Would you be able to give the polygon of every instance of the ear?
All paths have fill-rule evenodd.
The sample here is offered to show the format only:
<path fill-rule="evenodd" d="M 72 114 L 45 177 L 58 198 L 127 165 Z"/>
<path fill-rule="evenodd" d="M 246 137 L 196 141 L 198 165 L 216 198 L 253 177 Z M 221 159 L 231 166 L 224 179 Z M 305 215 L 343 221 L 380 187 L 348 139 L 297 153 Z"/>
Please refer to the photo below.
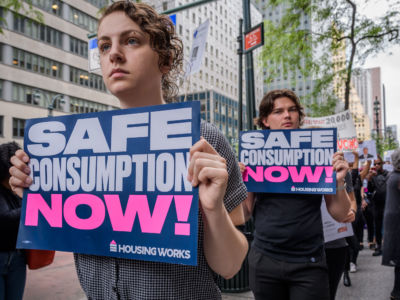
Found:
<path fill-rule="evenodd" d="M 270 127 L 268 122 L 267 121 L 267 117 L 263 119 L 262 122 L 265 127 L 268 128 Z"/>

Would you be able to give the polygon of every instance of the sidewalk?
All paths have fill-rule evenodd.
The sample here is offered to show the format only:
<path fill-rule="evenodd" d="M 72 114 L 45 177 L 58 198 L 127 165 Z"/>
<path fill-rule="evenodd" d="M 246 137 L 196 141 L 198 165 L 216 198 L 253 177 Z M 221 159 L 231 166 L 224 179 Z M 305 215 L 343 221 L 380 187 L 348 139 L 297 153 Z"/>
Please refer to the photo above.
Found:
<path fill-rule="evenodd" d="M 38 270 L 28 270 L 27 275 L 27 281 L 23 300 L 81 300 L 86 299 L 78 281 L 75 269 L 72 253 L 57 251 L 53 264 Z"/>
<path fill-rule="evenodd" d="M 57 251 L 54 263 L 50 266 L 37 270 L 29 270 L 27 276 L 27 282 L 25 291 L 24 300 L 82 300 L 86 299 L 77 278 L 73 260 L 72 253 L 61 252 Z M 336 300 L 389 300 L 394 278 L 393 268 L 381 266 L 381 257 L 373 257 L 370 249 L 365 249 L 359 253 L 358 264 L 358 271 L 355 273 L 350 273 L 352 283 L 352 287 L 345 287 L 341 281 L 339 284 Z M 254 298 L 251 292 L 243 293 L 224 293 L 222 299 L 225 300 L 252 300 Z"/>

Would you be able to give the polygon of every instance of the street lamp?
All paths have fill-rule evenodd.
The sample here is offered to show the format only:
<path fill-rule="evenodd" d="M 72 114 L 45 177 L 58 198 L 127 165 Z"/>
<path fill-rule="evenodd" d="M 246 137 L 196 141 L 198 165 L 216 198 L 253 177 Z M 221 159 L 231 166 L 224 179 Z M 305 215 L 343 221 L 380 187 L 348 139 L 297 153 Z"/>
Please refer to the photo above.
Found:
<path fill-rule="evenodd" d="M 374 106 L 375 116 L 376 128 L 377 138 L 379 139 L 380 132 L 379 129 L 379 118 L 380 104 L 378 100 L 378 97 L 376 97 L 374 103 L 373 102 Z"/>
<path fill-rule="evenodd" d="M 43 92 L 43 91 L 37 89 L 33 91 L 35 92 L 34 96 L 39 96 L 39 94 L 44 95 L 46 96 L 48 105 L 47 107 L 48 111 L 48 117 L 53 116 L 53 110 L 55 106 L 55 103 L 59 97 L 59 99 L 63 105 L 65 102 L 63 94 L 57 94 L 52 97 L 50 102 L 49 96 L 48 94 Z"/>

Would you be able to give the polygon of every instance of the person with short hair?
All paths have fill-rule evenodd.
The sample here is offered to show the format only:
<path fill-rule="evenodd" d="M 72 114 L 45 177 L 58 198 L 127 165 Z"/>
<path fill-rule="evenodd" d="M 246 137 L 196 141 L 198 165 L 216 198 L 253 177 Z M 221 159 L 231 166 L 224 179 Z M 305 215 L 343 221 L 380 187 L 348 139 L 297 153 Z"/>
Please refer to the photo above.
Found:
<path fill-rule="evenodd" d="M 188 169 L 188 180 L 199 189 L 199 225 L 197 266 L 182 265 L 80 254 L 74 255 L 79 280 L 88 299 L 221 299 L 221 294 L 216 282 L 218 274 L 228 279 L 238 272 L 247 253 L 248 247 L 247 238 L 234 226 L 245 223 L 241 203 L 246 197 L 246 192 L 234 154 L 226 139 L 214 125 L 202 121 L 200 128 L 202 139 L 193 145 L 190 151 L 190 163 Z M 117 1 L 107 7 L 99 21 L 98 32 L 98 45 L 103 79 L 109 91 L 119 99 L 122 108 L 129 108 L 164 104 L 176 95 L 176 76 L 181 69 L 183 53 L 182 44 L 175 31 L 174 25 L 168 16 L 158 14 L 150 5 L 125 1 Z M 24 151 L 20 151 L 12 158 L 13 166 L 10 171 L 12 175 L 10 183 L 14 190 L 22 195 L 22 187 L 28 187 L 31 182 L 27 165 L 29 159 Z"/>
<path fill-rule="evenodd" d="M 256 299 L 293 300 L 320 300 L 329 299 L 328 272 L 324 252 L 324 243 L 320 208 L 323 195 L 309 194 L 283 194 L 261 193 L 248 193 L 248 197 L 245 202 L 245 215 L 248 219 L 253 213 L 255 226 L 254 239 L 249 255 L 249 270 L 250 286 Z M 263 129 L 299 129 L 304 117 L 303 109 L 296 94 L 287 88 L 268 92 L 263 98 L 259 106 L 259 117 L 256 124 Z M 345 221 L 350 210 L 350 202 L 345 189 L 344 179 L 348 170 L 348 165 L 344 159 L 343 153 L 335 153 L 333 157 L 333 170 L 336 171 L 337 195 L 325 195 L 328 211 L 337 221 Z"/>
<path fill-rule="evenodd" d="M 376 246 L 375 250 L 372 255 L 374 256 L 378 256 L 382 255 L 382 242 L 383 220 L 385 204 L 386 196 L 386 182 L 388 178 L 389 172 L 383 169 L 383 162 L 382 158 L 378 154 L 378 158 L 374 162 L 374 167 L 370 169 L 368 176 L 367 174 L 368 186 L 368 190 L 371 194 L 371 199 L 373 210 L 374 227 L 375 229 Z"/>
<path fill-rule="evenodd" d="M 386 266 L 394 267 L 394 284 L 393 289 L 391 292 L 391 300 L 400 300 L 400 237 L 399 233 L 400 223 L 400 148 L 399 148 L 391 154 L 393 167 L 393 171 L 388 178 L 387 182 L 386 205 L 384 215 L 384 240 L 383 247 L 382 264 Z"/>

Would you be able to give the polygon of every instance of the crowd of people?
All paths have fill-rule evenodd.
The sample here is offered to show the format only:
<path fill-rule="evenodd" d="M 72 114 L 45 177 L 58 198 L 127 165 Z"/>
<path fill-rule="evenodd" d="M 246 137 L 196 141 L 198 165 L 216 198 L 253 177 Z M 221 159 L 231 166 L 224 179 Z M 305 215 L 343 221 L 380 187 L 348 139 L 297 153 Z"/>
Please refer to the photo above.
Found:
<path fill-rule="evenodd" d="M 342 274 L 347 274 L 347 285 L 351 285 L 348 272 L 356 272 L 358 250 L 362 249 L 364 223 L 368 224 L 370 248 L 376 242 L 374 255 L 383 255 L 383 264 L 393 266 L 395 271 L 395 283 L 391 299 L 400 299 L 399 272 L 400 239 L 397 233 L 400 218 L 400 150 L 392 155 L 394 170 L 390 175 L 382 169 L 382 158 L 367 163 L 359 170 L 357 153 L 351 168 L 340 151 L 333 155 L 332 164 L 337 184 L 335 195 L 251 193 L 246 190 L 235 155 L 222 133 L 212 124 L 201 122 L 201 140 L 191 146 L 187 180 L 199 188 L 199 203 L 198 266 L 190 266 L 74 253 L 75 265 L 80 283 L 88 299 L 221 299 L 221 294 L 216 282 L 219 275 L 230 279 L 241 267 L 249 248 L 247 240 L 237 227 L 252 217 L 255 223 L 254 240 L 249 251 L 250 285 L 256 299 L 292 300 L 333 299 Z M 176 93 L 176 77 L 182 66 L 182 45 L 169 18 L 159 14 L 147 4 L 118 1 L 107 7 L 100 19 L 97 33 L 103 79 L 109 91 L 119 99 L 121 108 L 128 108 L 166 104 Z M 14 143 L 1 145 L 0 230 L 3 241 L 0 247 L 0 299 L 22 299 L 26 273 L 24 251 L 15 248 L 23 191 L 32 184 L 28 155 Z M 305 116 L 299 99 L 292 91 L 284 89 L 267 92 L 260 104 L 257 125 L 262 129 L 299 129 Z M 355 236 L 328 245 L 324 243 L 320 208 L 323 197 L 331 216 L 339 222 L 352 222 Z M 372 213 L 373 222 L 367 213 Z"/>

